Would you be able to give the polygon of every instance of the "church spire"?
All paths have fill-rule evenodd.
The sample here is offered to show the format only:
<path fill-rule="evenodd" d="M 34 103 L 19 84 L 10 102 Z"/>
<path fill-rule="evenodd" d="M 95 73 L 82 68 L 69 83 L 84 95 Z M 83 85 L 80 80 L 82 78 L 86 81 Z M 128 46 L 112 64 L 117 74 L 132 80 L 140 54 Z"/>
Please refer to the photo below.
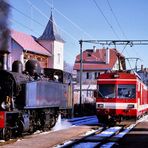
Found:
<path fill-rule="evenodd" d="M 57 41 L 64 42 L 64 41 L 61 37 L 57 30 L 55 23 L 53 19 L 52 13 L 51 11 L 51 15 L 47 25 L 43 33 L 38 39 L 39 40 L 44 40 Z"/>

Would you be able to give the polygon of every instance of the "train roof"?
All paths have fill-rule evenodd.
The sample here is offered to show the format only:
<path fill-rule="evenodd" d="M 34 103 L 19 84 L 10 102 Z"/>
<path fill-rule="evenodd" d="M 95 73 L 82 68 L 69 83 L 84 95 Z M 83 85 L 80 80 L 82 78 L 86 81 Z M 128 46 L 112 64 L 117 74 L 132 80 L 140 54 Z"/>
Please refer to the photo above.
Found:
<path fill-rule="evenodd" d="M 135 79 L 139 78 L 134 72 L 130 71 L 110 71 L 112 72 L 107 72 L 99 75 L 98 79 L 120 79 L 118 78 L 123 79 Z"/>

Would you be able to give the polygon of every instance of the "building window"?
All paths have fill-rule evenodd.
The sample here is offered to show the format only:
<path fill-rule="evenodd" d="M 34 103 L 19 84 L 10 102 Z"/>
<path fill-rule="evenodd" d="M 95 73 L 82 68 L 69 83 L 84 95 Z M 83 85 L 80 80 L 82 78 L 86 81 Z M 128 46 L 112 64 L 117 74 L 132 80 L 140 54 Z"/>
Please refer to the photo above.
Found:
<path fill-rule="evenodd" d="M 97 79 L 98 75 L 97 71 L 96 73 L 95 71 L 95 79 Z"/>
<path fill-rule="evenodd" d="M 101 74 L 98 72 L 99 73 L 95 72 L 95 79 L 98 79 L 98 76 Z"/>
<path fill-rule="evenodd" d="M 60 64 L 60 53 L 56 54 L 58 55 L 58 59 L 56 60 L 58 60 L 58 64 Z"/>
<path fill-rule="evenodd" d="M 91 53 L 87 53 L 87 56 L 90 57 L 91 57 Z"/>
<path fill-rule="evenodd" d="M 90 79 L 90 73 L 88 71 L 86 74 L 86 79 Z"/>
<path fill-rule="evenodd" d="M 93 95 L 93 91 L 89 90 L 87 90 L 87 92 L 86 96 L 88 97 L 92 97 Z"/>

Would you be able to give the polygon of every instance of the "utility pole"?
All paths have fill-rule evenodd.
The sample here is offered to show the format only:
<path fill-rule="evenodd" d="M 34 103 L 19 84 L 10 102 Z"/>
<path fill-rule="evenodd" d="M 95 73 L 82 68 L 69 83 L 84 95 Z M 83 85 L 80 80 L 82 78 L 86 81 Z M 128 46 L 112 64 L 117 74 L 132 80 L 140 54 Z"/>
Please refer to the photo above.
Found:
<path fill-rule="evenodd" d="M 79 41 L 80 47 L 80 113 L 82 116 L 82 59 L 83 61 L 82 56 L 82 40 Z"/>

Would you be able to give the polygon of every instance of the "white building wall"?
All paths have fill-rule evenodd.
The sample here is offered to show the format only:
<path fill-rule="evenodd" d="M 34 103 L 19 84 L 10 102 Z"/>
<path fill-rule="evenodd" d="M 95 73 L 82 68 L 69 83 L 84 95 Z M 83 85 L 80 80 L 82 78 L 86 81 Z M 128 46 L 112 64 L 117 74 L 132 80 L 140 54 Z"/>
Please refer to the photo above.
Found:
<path fill-rule="evenodd" d="M 96 90 L 97 86 L 98 85 L 93 84 L 89 84 L 89 86 L 87 83 L 86 85 L 82 85 L 82 100 L 81 100 L 83 105 L 83 103 L 94 103 L 95 102 L 95 98 L 93 94 L 94 90 Z M 81 85 L 77 84 L 75 85 L 74 86 L 74 104 L 79 104 L 80 102 L 80 86 Z"/>
<path fill-rule="evenodd" d="M 64 59 L 63 55 L 64 49 L 64 44 L 60 42 L 56 41 L 54 41 L 54 45 L 53 56 L 53 62 L 54 60 L 53 64 L 53 68 L 63 70 L 64 68 Z"/>

